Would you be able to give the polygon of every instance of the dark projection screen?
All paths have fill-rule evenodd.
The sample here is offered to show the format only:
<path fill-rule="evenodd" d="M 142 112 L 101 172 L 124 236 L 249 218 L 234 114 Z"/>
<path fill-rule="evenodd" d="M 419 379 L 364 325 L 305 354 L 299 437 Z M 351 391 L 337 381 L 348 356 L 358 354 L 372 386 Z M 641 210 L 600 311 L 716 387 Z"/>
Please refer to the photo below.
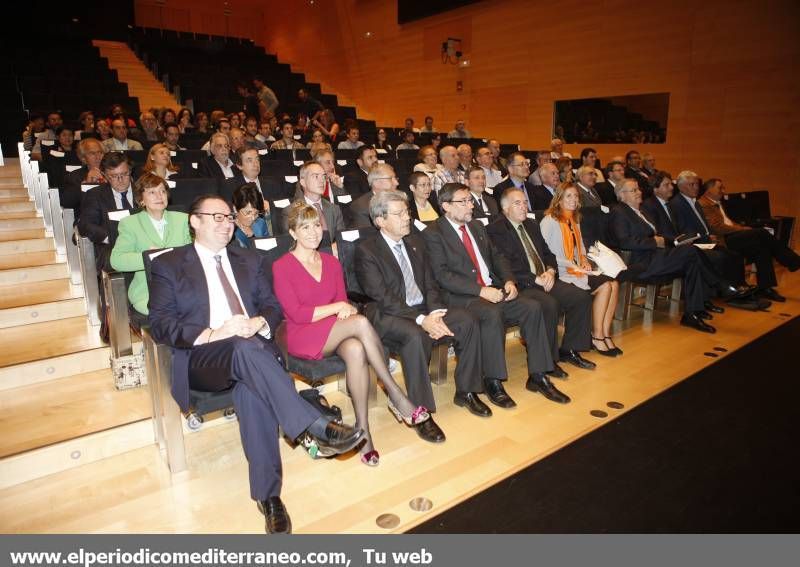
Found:
<path fill-rule="evenodd" d="M 421 19 L 450 10 L 478 2 L 479 0 L 398 0 L 398 24 L 402 24 Z"/>

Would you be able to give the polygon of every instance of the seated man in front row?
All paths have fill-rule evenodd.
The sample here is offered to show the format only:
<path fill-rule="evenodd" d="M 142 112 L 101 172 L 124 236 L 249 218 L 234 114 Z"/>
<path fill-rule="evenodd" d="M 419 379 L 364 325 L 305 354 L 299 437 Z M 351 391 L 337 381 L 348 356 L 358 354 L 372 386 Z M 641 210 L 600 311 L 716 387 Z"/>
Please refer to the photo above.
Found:
<path fill-rule="evenodd" d="M 567 403 L 571 400 L 550 382 L 547 372 L 559 373 L 553 359 L 541 305 L 533 299 L 519 294 L 515 278 L 507 261 L 490 241 L 483 225 L 472 218 L 473 201 L 469 189 L 461 183 L 446 183 L 437 194 L 444 214 L 423 231 L 433 273 L 442 289 L 447 307 L 462 307 L 471 311 L 480 321 L 482 364 L 486 393 L 492 403 L 504 408 L 516 407 L 516 403 L 505 391 L 503 384 L 508 375 L 505 356 L 505 324 L 519 325 L 527 350 L 527 364 L 529 376 L 525 387 L 530 391 L 542 393 L 547 399 L 559 403 Z M 455 397 L 455 405 L 465 405 L 465 401 Z"/>
<path fill-rule="evenodd" d="M 580 356 L 580 351 L 591 350 L 592 296 L 584 290 L 559 280 L 557 260 L 548 247 L 541 233 L 538 223 L 527 217 L 528 205 L 524 192 L 516 188 L 506 190 L 500 198 L 500 202 L 503 214 L 487 226 L 487 232 L 497 248 L 504 251 L 522 294 L 534 298 L 542 307 L 549 338 L 551 343 L 553 359 L 568 362 L 582 369 L 594 369 L 596 364 Z M 557 341 L 559 313 L 563 311 L 565 315 L 564 334 L 560 350 Z"/>
<path fill-rule="evenodd" d="M 292 523 L 280 498 L 282 475 L 278 438 L 278 426 L 292 440 L 307 434 L 330 454 L 349 451 L 361 440 L 364 432 L 332 422 L 300 397 L 281 363 L 280 355 L 271 338 L 282 318 L 281 309 L 269 286 L 268 268 L 262 257 L 248 250 L 236 247 L 225 248 L 232 238 L 235 218 L 226 202 L 218 196 L 207 195 L 196 198 L 189 212 L 189 221 L 194 243 L 159 256 L 153 262 L 149 305 L 151 330 L 155 340 L 173 347 L 172 394 L 183 411 L 189 410 L 189 390 L 220 391 L 233 385 L 233 399 L 245 455 L 248 461 L 251 495 L 266 518 L 266 532 L 271 533 L 290 533 Z"/>
<path fill-rule="evenodd" d="M 459 308 L 446 308 L 428 262 L 424 244 L 418 235 L 411 235 L 411 217 L 408 211 L 406 194 L 396 190 L 388 190 L 375 195 L 370 201 L 370 214 L 380 233 L 372 238 L 362 240 L 356 250 L 355 259 L 356 276 L 365 294 L 375 301 L 374 308 L 368 314 L 382 340 L 398 344 L 408 396 L 415 405 L 422 405 L 432 411 L 436 408 L 428 367 L 434 341 L 444 337 L 455 337 L 458 356 L 455 377 L 457 395 L 467 401 L 472 412 L 488 418 L 492 412 L 477 396 L 483 389 L 481 377 L 480 333 L 477 320 L 469 311 Z M 438 442 L 446 440 L 444 434 L 432 418 L 415 426 L 420 437 L 427 441 Z"/>

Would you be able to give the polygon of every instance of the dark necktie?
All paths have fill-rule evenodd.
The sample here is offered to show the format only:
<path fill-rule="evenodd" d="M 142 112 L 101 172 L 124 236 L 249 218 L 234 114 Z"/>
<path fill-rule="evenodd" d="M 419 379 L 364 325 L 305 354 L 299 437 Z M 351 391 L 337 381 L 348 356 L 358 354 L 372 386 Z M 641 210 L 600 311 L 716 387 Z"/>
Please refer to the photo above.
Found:
<path fill-rule="evenodd" d="M 481 271 L 477 256 L 470 238 L 467 232 L 466 225 L 461 225 L 460 229 L 462 233 L 462 241 L 471 260 L 476 269 L 477 277 L 476 279 L 478 284 L 484 287 L 487 285 L 484 281 L 481 275 Z"/>
<path fill-rule="evenodd" d="M 234 290 L 223 269 L 220 255 L 215 255 L 216 266 L 217 274 L 220 280 L 228 305 L 232 315 L 243 315 L 245 314 L 240 302 Z"/>
<path fill-rule="evenodd" d="M 127 210 L 131 211 L 132 207 L 127 199 L 128 191 L 126 190 L 127 191 L 120 192 L 122 207 Z"/>
<path fill-rule="evenodd" d="M 328 229 L 326 220 L 320 202 L 317 202 L 312 205 L 316 209 L 319 216 L 321 227 L 323 231 Z"/>
<path fill-rule="evenodd" d="M 710 234 L 710 232 L 704 218 L 701 207 L 700 208 L 699 202 L 695 201 L 693 205 L 695 210 L 696 215 L 700 221 L 702 225 L 705 230 L 706 235 Z"/>
<path fill-rule="evenodd" d="M 536 276 L 540 275 L 545 271 L 544 266 L 535 248 L 532 244 L 524 227 L 521 223 L 518 228 L 523 245 L 529 258 L 529 262 L 533 264 Z"/>
<path fill-rule="evenodd" d="M 401 243 L 397 243 L 394 247 L 395 252 L 401 271 L 404 280 L 406 301 L 408 306 L 415 306 L 421 304 L 423 300 L 422 294 L 414 278 L 411 268 L 405 258 Z"/>

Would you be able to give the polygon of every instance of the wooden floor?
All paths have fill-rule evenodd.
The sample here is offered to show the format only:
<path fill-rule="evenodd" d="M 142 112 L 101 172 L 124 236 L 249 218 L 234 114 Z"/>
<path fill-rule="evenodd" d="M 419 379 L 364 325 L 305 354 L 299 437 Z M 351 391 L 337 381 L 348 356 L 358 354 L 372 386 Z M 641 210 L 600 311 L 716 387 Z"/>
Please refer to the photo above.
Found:
<path fill-rule="evenodd" d="M 439 411 L 435 418 L 449 436 L 445 444 L 433 445 L 419 440 L 413 431 L 397 423 L 384 406 L 382 393 L 370 414 L 373 434 L 382 459 L 378 468 L 367 468 L 353 455 L 332 460 L 313 461 L 302 451 L 283 444 L 284 479 L 283 498 L 290 510 L 296 533 L 367 533 L 401 532 L 540 459 L 716 361 L 703 354 L 721 348 L 733 351 L 800 313 L 800 275 L 780 272 L 781 290 L 790 300 L 784 304 L 774 304 L 770 312 L 753 313 L 731 309 L 714 320 L 719 332 L 711 336 L 680 327 L 662 306 L 652 318 L 639 318 L 619 329 L 617 344 L 626 351 L 623 357 L 611 359 L 588 355 L 599 363 L 595 372 L 566 367 L 571 377 L 556 384 L 574 399 L 564 407 L 524 390 L 525 366 L 524 350 L 517 339 L 509 339 L 507 350 L 511 377 L 507 389 L 520 405 L 512 411 L 493 407 L 494 417 L 480 420 L 452 404 L 453 382 L 435 388 Z M 237 423 L 220 419 L 206 424 L 200 432 L 186 435 L 191 470 L 171 477 L 155 446 L 148 446 L 0 491 L 0 529 L 4 532 L 133 533 L 263 533 L 263 519 L 249 497 L 246 463 L 241 449 Z M 379 527 L 375 519 L 382 514 L 395 514 L 400 522 L 389 531 Z M 428 512 L 416 512 L 408 505 L 413 498 L 428 498 L 433 505 Z M 342 407 L 352 421 L 351 405 L 343 395 L 334 392 L 327 397 Z M 591 416 L 592 409 L 608 412 L 608 419 Z M 607 404 L 612 401 L 623 403 L 624 409 L 611 409 Z"/>

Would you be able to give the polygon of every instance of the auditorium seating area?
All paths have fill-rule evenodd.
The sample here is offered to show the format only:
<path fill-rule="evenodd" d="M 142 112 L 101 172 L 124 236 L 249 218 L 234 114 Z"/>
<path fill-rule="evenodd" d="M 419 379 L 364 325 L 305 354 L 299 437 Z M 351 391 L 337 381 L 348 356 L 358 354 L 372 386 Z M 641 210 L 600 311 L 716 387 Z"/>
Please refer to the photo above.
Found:
<path fill-rule="evenodd" d="M 0 72 L 0 90 L 3 124 L 13 124 L 15 129 L 2 132 L 2 147 L 16 146 L 19 155 L 22 183 L 41 220 L 45 234 L 53 237 L 54 252 L 61 258 L 73 284 L 80 282 L 85 301 L 82 312 L 93 332 L 97 332 L 102 318 L 107 316 L 110 327 L 110 355 L 112 359 L 142 355 L 144 377 L 149 386 L 155 441 L 173 474 L 192 467 L 189 444 L 184 444 L 183 421 L 190 430 L 200 429 L 206 415 L 222 411 L 227 419 L 232 417 L 230 392 L 193 398 L 194 410 L 183 417 L 170 397 L 170 350 L 152 340 L 146 323 L 130 318 L 126 291 L 131 276 L 112 272 L 98 276 L 92 243 L 74 227 L 74 211 L 62 209 L 58 195 L 65 175 L 81 165 L 75 154 L 54 158 L 46 151 L 41 162 L 33 161 L 18 139 L 25 117 L 22 108 L 41 114 L 58 109 L 70 125 L 84 110 L 94 110 L 99 120 L 113 104 L 122 104 L 128 117 L 138 122 L 139 100 L 129 96 L 127 85 L 118 81 L 117 75 L 89 42 L 76 40 L 56 50 L 26 46 L 16 50 L 10 67 Z M 359 125 L 361 141 L 373 144 L 378 130 L 383 127 L 393 148 L 402 142 L 403 127 L 377 126 L 374 121 L 359 119 L 356 107 L 341 106 L 336 95 L 321 92 L 321 87 L 248 40 L 138 27 L 131 30 L 129 45 L 173 95 L 196 112 L 239 112 L 243 104 L 235 89 L 236 82 L 259 73 L 281 102 L 279 110 L 294 117 L 298 110 L 297 89 L 302 88 L 332 111 L 341 125 L 350 120 Z M 281 219 L 298 186 L 299 168 L 312 157 L 308 149 L 261 151 L 261 189 L 271 212 L 272 235 L 256 241 L 256 248 L 273 260 L 288 250 L 290 242 Z M 182 172 L 169 181 L 170 210 L 186 212 L 199 194 L 218 194 L 230 203 L 236 180 L 199 177 L 198 166 L 209 154 L 199 148 L 208 137 L 186 132 L 178 140 L 183 149 L 171 151 L 171 160 Z M 681 301 L 681 281 L 666 277 L 663 281 L 632 283 L 623 290 L 616 314 L 620 328 L 630 329 L 640 325 L 640 319 L 632 318 L 632 307 L 644 313 L 644 322 L 659 316 L 658 298 L 666 299 L 669 314 L 678 312 Z M 725 205 L 732 221 L 773 228 L 778 239 L 792 245 L 794 218 L 771 216 L 768 191 L 751 191 L 729 195 Z M 315 363 L 286 356 L 288 370 L 314 387 L 325 389 L 332 376 L 338 377 L 326 392 L 348 393 L 342 377 L 344 363 L 335 356 Z M 378 160 L 394 167 L 401 189 L 406 190 L 411 171 L 419 161 L 416 150 L 379 151 Z M 353 249 L 363 235 L 374 231 L 349 227 L 339 251 L 350 293 L 359 294 L 352 265 Z M 437 385 L 447 383 L 447 343 L 437 344 L 431 364 L 431 375 Z M 338 171 L 345 173 L 357 168 L 355 150 L 338 150 L 333 146 Z M 140 171 L 154 142 L 144 142 L 144 151 L 126 151 L 136 173 Z M 501 157 L 520 150 L 534 162 L 538 152 L 504 140 L 500 148 Z M 474 152 L 488 143 L 483 137 L 452 141 L 469 145 Z M 348 220 L 349 195 L 337 202 Z M 431 143 L 431 135 L 420 134 L 415 142 L 420 146 Z M 101 286 L 105 286 L 107 312 L 101 309 Z M 310 132 L 297 137 L 304 146 L 310 139 Z M 511 349 L 519 361 L 524 358 L 516 344 Z M 651 128 L 633 120 L 631 128 Z M 326 232 L 325 245 L 334 239 Z M 146 267 L 154 257 L 145 256 Z M 443 133 L 441 145 L 449 144 Z M 715 172 L 702 172 L 708 178 Z"/>

